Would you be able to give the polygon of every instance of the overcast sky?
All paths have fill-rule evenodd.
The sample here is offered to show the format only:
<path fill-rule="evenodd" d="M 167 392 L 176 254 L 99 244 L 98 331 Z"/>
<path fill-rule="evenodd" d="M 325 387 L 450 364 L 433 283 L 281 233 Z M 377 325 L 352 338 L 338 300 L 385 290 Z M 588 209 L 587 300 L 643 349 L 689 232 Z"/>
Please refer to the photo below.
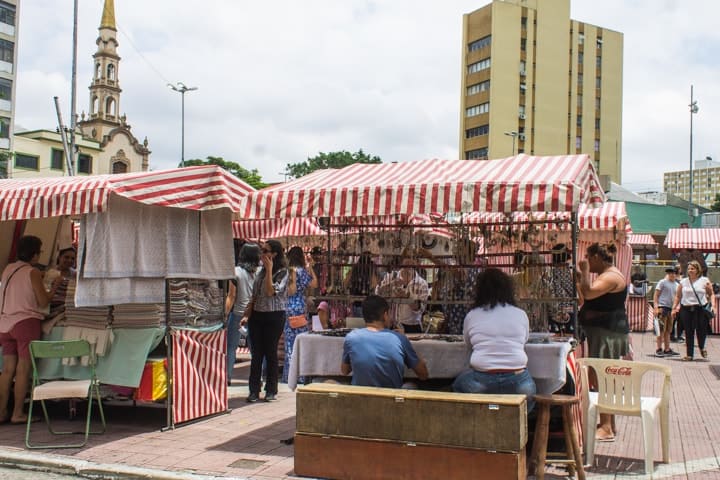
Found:
<path fill-rule="evenodd" d="M 115 0 L 120 60 L 118 76 L 123 91 L 120 106 L 138 139 L 149 138 L 151 169 L 175 168 L 180 160 L 181 98 L 166 85 L 180 81 L 200 89 L 185 94 L 185 159 L 221 156 L 251 169 L 256 167 L 266 181 L 280 181 L 286 164 L 300 162 L 320 152 L 362 149 L 388 162 L 435 158 L 457 158 L 462 14 L 484 6 L 490 1 L 450 0 L 277 0 L 270 2 L 231 0 Z M 717 26 L 720 4 L 717 0 L 572 0 L 572 18 L 624 33 L 623 184 L 632 190 L 662 189 L 662 172 L 689 168 L 690 87 L 693 83 L 700 110 L 694 117 L 694 159 L 720 158 L 717 135 L 712 129 L 720 123 L 720 30 Z M 27 129 L 54 128 L 57 124 L 52 98 L 59 95 L 65 119 L 69 122 L 73 0 L 22 0 L 20 10 L 16 104 L 16 124 Z M 78 112 L 88 110 L 92 60 L 104 0 L 79 0 L 78 83 Z"/>

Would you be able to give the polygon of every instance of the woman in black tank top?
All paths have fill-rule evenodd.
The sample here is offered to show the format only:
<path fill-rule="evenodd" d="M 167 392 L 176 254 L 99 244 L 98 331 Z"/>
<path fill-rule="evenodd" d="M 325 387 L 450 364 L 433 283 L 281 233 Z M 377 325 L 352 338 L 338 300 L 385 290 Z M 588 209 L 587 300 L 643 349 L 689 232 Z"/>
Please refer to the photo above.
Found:
<path fill-rule="evenodd" d="M 579 323 L 588 340 L 588 357 L 618 359 L 627 354 L 629 350 L 628 338 L 629 328 L 625 307 L 627 292 L 627 282 L 624 275 L 613 264 L 613 255 L 616 251 L 615 245 L 604 246 L 594 243 L 587 250 L 586 259 L 579 262 L 580 272 L 580 289 L 585 301 L 579 313 Z M 612 441 L 615 435 L 613 415 L 600 414 L 600 424 L 595 437 L 601 441 Z M 598 274 L 594 281 L 590 283 L 590 273 Z M 591 383 L 595 383 L 594 375 L 590 375 Z"/>

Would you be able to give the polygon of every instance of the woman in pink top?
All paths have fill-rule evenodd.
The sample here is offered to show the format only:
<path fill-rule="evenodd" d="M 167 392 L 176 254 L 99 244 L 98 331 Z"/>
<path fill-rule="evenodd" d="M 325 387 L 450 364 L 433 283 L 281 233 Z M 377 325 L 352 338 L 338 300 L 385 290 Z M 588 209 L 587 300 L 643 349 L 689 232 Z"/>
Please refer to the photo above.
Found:
<path fill-rule="evenodd" d="M 7 266 L 3 272 L 0 281 L 0 346 L 2 347 L 3 367 L 0 377 L 0 422 L 23 423 L 28 421 L 23 409 L 30 382 L 31 364 L 29 350 L 30 342 L 41 338 L 41 321 L 44 316 L 41 309 L 47 306 L 53 297 L 62 278 L 60 277 L 53 283 L 49 292 L 45 289 L 41 272 L 32 265 L 38 260 L 43 242 L 36 236 L 23 236 L 18 242 L 17 251 L 18 261 Z M 14 378 L 14 410 L 10 416 L 7 410 L 10 388 Z"/>

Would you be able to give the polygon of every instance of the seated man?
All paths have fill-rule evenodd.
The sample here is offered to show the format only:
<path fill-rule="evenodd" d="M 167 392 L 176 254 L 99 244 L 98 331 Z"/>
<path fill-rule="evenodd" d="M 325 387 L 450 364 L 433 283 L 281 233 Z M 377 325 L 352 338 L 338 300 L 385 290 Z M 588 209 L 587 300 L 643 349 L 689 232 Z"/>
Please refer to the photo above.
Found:
<path fill-rule="evenodd" d="M 352 374 L 352 385 L 398 388 L 403 387 L 403 376 L 406 366 L 414 371 L 420 380 L 425 380 L 429 377 L 426 363 L 417 354 L 408 339 L 402 334 L 388 329 L 390 324 L 389 305 L 385 299 L 376 295 L 370 295 L 363 302 L 362 307 L 366 328 L 353 330 L 345 337 L 341 369 L 344 375 Z"/>

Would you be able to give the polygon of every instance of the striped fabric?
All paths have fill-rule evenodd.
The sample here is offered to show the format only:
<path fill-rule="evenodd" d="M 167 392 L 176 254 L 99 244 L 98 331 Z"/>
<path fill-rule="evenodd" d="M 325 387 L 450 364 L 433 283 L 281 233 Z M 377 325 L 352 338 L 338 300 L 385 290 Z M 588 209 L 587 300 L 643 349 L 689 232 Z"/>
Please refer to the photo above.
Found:
<path fill-rule="evenodd" d="M 0 184 L 0 221 L 26 219 L 101 212 L 105 210 L 109 195 L 113 193 L 145 204 L 199 210 L 206 210 L 218 208 L 229 208 L 236 213 L 240 208 L 242 198 L 255 190 L 250 186 L 218 166 L 199 166 L 153 172 L 137 172 L 125 174 L 2 180 Z"/>
<path fill-rule="evenodd" d="M 228 407 L 228 401 L 226 369 L 226 330 L 222 329 L 209 333 L 188 330 L 172 329 L 172 373 L 173 377 L 172 388 L 172 419 L 171 426 L 199 418 L 226 411 Z"/>
<path fill-rule="evenodd" d="M 671 228 L 668 231 L 664 244 L 672 250 L 695 249 L 708 253 L 716 252 L 720 252 L 720 228 Z"/>
<path fill-rule="evenodd" d="M 657 246 L 657 242 L 654 239 L 651 234 L 632 234 L 627 237 L 627 243 L 635 247 L 653 246 Z"/>
<path fill-rule="evenodd" d="M 328 234 L 320 228 L 316 221 L 306 218 L 292 218 L 288 219 L 269 219 L 259 220 L 237 221 L 233 222 L 233 234 L 235 238 L 250 240 L 258 240 L 275 239 L 291 237 L 324 236 Z"/>
<path fill-rule="evenodd" d="M 331 217 L 450 212 L 576 211 L 581 202 L 598 206 L 606 199 L 591 160 L 587 155 L 576 155 L 545 157 L 519 155 L 503 159 L 487 161 L 471 160 L 425 160 L 412 162 L 377 164 L 354 164 L 338 170 L 323 170 L 299 179 L 251 193 L 246 199 L 241 218 L 251 219 L 299 217 Z"/>
<path fill-rule="evenodd" d="M 645 332 L 653 329 L 653 313 L 650 305 L 644 296 L 628 296 L 626 303 L 626 308 L 630 329 L 632 332 Z"/>

